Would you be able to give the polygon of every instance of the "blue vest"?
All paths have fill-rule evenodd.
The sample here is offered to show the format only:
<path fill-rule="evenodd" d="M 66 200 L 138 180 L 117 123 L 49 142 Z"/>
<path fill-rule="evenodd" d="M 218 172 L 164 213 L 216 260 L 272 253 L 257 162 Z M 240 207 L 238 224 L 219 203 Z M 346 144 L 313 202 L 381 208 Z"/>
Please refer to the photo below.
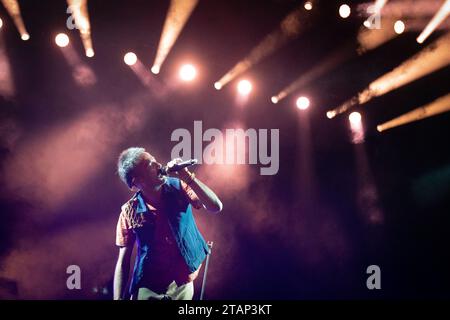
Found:
<path fill-rule="evenodd" d="M 209 251 L 209 249 L 203 237 L 197 227 L 192 212 L 192 207 L 184 191 L 178 178 L 167 177 L 161 191 L 161 198 L 162 208 L 167 216 L 169 226 L 177 245 L 190 273 L 196 271 L 205 258 Z M 144 271 L 148 263 L 151 263 L 151 247 L 153 232 L 151 223 L 144 223 L 144 226 L 134 230 L 138 244 L 138 248 L 130 290 L 131 295 L 137 289 L 144 275 Z M 151 213 L 146 204 L 141 194 L 139 192 L 134 196 L 138 199 L 135 211 L 139 214 L 150 215 Z"/>

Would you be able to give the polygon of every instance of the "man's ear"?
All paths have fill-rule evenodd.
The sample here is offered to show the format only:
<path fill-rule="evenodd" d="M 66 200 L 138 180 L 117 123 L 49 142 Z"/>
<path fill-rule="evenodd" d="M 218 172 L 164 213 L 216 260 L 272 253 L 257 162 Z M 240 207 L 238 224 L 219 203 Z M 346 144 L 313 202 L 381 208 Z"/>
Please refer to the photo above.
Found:
<path fill-rule="evenodd" d="M 139 189 L 136 185 L 136 178 L 133 177 L 131 183 L 130 191 L 131 190 L 133 192 L 138 192 L 139 190 Z"/>

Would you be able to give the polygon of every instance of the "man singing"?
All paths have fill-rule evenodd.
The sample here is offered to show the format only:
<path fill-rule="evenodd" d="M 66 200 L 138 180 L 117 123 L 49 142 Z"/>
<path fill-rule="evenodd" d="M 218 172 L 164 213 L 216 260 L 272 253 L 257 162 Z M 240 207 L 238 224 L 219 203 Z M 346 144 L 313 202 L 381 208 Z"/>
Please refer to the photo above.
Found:
<path fill-rule="evenodd" d="M 117 226 L 116 237 L 116 244 L 120 248 L 114 276 L 114 299 L 123 299 L 125 295 L 125 288 L 128 278 L 131 255 L 135 241 L 137 242 L 137 255 L 129 291 L 131 298 L 142 300 L 154 299 L 192 300 L 194 292 L 193 280 L 198 276 L 201 265 L 209 250 L 207 245 L 196 225 L 192 212 L 192 207 L 197 209 L 204 208 L 211 212 L 217 213 L 222 210 L 222 204 L 216 194 L 185 168 L 173 175 L 177 177 L 166 177 L 161 174 L 162 165 L 143 148 L 132 147 L 125 150 L 120 154 L 118 162 L 118 173 L 120 177 L 135 194 L 131 199 L 122 206 Z M 182 160 L 176 159 L 167 164 L 170 166 Z"/>

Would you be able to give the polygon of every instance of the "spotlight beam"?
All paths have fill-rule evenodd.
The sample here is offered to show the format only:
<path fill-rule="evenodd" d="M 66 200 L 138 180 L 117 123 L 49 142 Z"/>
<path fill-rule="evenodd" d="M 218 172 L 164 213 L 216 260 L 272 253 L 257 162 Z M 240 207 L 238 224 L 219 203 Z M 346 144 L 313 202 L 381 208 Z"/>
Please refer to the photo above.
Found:
<path fill-rule="evenodd" d="M 377 126 L 377 130 L 380 132 L 396 127 L 413 122 L 423 119 L 446 112 L 450 111 L 450 94 L 447 94 L 426 105 L 413 110 L 398 117 Z"/>
<path fill-rule="evenodd" d="M 275 101 L 278 102 L 285 98 L 289 95 L 298 90 L 312 81 L 318 78 L 327 72 L 331 70 L 348 59 L 352 56 L 351 50 L 351 46 L 348 45 L 333 53 L 324 59 L 325 62 L 317 64 L 310 70 L 299 77 L 286 87 L 281 90 L 278 94 L 273 96 Z"/>
<path fill-rule="evenodd" d="M 177 39 L 183 28 L 197 4 L 199 0 L 171 0 L 170 6 L 166 18 L 154 62 L 152 68 L 152 72 L 158 73 L 166 58 Z"/>
<path fill-rule="evenodd" d="M 20 8 L 17 0 L 1 0 L 8 13 L 11 17 L 12 18 L 15 25 L 21 36 L 22 40 L 27 40 L 30 38 L 29 34 L 26 29 L 25 25 L 22 18 Z"/>
<path fill-rule="evenodd" d="M 419 43 L 423 43 L 429 36 L 437 27 L 439 25 L 447 18 L 450 13 L 450 0 L 446 0 L 445 2 L 431 20 L 416 40 Z"/>
<path fill-rule="evenodd" d="M 382 9 L 385 5 L 387 2 L 387 0 L 376 0 L 375 4 L 374 5 L 374 10 L 375 14 L 380 14 Z"/>
<path fill-rule="evenodd" d="M 88 11 L 87 4 L 87 0 L 66 0 L 73 15 L 76 26 L 79 30 L 86 56 L 90 57 L 94 56 L 94 53 L 91 36 L 91 28 Z"/>
<path fill-rule="evenodd" d="M 390 72 L 373 81 L 369 86 L 356 96 L 349 100 L 339 107 L 333 110 L 327 112 L 327 116 L 331 118 L 348 110 L 352 107 L 358 104 L 362 104 L 366 103 L 375 97 L 380 96 L 399 88 L 450 64 L 450 36 L 450 32 L 442 36 L 433 43 L 412 57 L 407 60 Z"/>
<path fill-rule="evenodd" d="M 279 28 L 273 31 L 269 34 L 254 48 L 251 51 L 243 60 L 239 62 L 218 81 L 216 87 L 223 88 L 228 83 L 262 60 L 290 41 L 298 36 L 301 30 L 300 20 L 304 13 L 303 6 L 300 6 L 286 16 L 282 21 Z"/>
<path fill-rule="evenodd" d="M 6 99 L 10 99 L 14 98 L 16 92 L 15 88 L 13 75 L 9 57 L 4 46 L 4 33 L 0 33 L 0 97 Z"/>

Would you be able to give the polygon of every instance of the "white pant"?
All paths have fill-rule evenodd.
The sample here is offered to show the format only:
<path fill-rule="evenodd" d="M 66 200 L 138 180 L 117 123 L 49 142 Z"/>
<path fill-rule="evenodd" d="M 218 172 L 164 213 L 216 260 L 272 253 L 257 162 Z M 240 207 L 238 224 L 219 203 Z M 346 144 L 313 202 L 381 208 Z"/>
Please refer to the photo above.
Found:
<path fill-rule="evenodd" d="M 172 281 L 168 287 L 165 293 L 159 294 L 147 288 L 143 287 L 138 289 L 137 296 L 133 296 L 132 299 L 143 300 L 193 300 L 194 288 L 193 281 L 182 285 L 178 287 L 175 281 Z"/>

